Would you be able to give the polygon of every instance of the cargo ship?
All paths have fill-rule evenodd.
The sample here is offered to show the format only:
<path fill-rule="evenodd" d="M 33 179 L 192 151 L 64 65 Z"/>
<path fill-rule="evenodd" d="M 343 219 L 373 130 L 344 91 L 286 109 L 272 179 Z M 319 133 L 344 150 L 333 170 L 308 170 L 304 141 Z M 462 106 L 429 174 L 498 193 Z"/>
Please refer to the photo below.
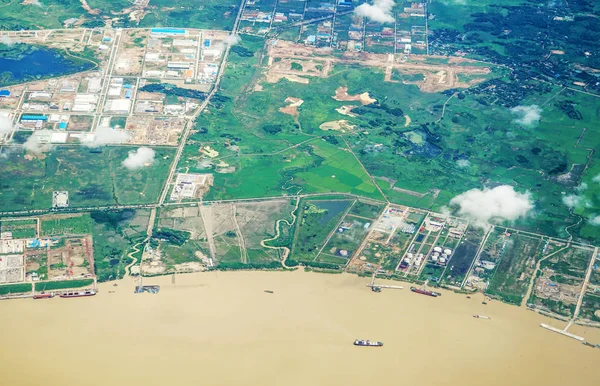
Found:
<path fill-rule="evenodd" d="M 96 293 L 96 291 L 92 289 L 90 290 L 70 291 L 65 292 L 58 295 L 62 298 L 84 297 L 90 296 L 94 296 Z"/>
<path fill-rule="evenodd" d="M 47 293 L 41 292 L 43 293 L 33 295 L 33 299 L 44 299 L 53 298 L 55 295 L 55 293 Z"/>
<path fill-rule="evenodd" d="M 363 340 L 357 339 L 354 341 L 354 345 L 357 346 L 377 347 L 383 346 L 383 343 L 378 341 Z"/>
<path fill-rule="evenodd" d="M 488 319 L 492 319 L 490 317 L 482 315 L 473 315 L 474 318 Z"/>
<path fill-rule="evenodd" d="M 441 293 L 426 290 L 417 288 L 415 287 L 410 287 L 411 291 L 416 293 L 425 295 L 435 297 L 441 296 Z"/>

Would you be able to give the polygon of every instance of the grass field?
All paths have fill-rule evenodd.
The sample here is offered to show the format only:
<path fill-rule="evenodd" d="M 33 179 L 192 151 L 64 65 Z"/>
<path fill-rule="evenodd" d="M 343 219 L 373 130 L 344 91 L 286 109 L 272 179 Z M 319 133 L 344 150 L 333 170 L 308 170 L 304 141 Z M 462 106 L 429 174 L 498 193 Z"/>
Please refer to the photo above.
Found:
<path fill-rule="evenodd" d="M 297 227 L 292 250 L 291 258 L 300 261 L 312 261 L 316 258 L 319 251 L 323 246 L 330 232 L 334 231 L 343 214 L 353 202 L 349 201 L 328 201 L 306 200 L 301 202 L 298 217 L 299 223 Z"/>
<path fill-rule="evenodd" d="M 237 14 L 240 2 L 237 0 L 204 0 L 200 6 L 184 0 L 152 0 L 150 13 L 146 15 L 140 24 L 143 27 L 170 27 L 187 28 L 220 29 L 231 30 Z"/>
<path fill-rule="evenodd" d="M 490 284 L 486 292 L 499 297 L 506 302 L 519 305 L 526 292 L 537 261 L 541 257 L 540 254 L 544 244 L 544 240 L 540 238 L 536 238 L 521 234 L 513 234 L 506 244 L 498 265 L 493 276 L 490 281 Z"/>
<path fill-rule="evenodd" d="M 74 215 L 69 217 L 65 216 L 58 216 L 55 218 L 41 218 L 41 236 L 51 236 L 74 235 L 83 235 L 91 233 L 91 219 L 88 213 L 80 215 Z"/>
<path fill-rule="evenodd" d="M 121 164 L 132 147 L 103 148 L 99 153 L 84 147 L 74 148 L 62 148 L 58 147 L 45 156 L 27 160 L 22 153 L 14 152 L 9 154 L 6 159 L 1 159 L 0 164 L 3 171 L 3 177 L 0 182 L 0 211 L 35 209 L 47 209 L 51 207 L 53 191 L 69 191 L 70 206 L 90 206 L 112 204 L 131 204 L 155 202 L 159 194 L 174 152 L 173 149 L 157 148 L 153 166 L 131 171 L 125 168 Z"/>
<path fill-rule="evenodd" d="M 0 285 L 0 295 L 4 295 L 15 294 L 31 292 L 33 286 L 29 283 L 23 283 L 21 284 L 10 284 Z"/>
<path fill-rule="evenodd" d="M 77 288 L 84 287 L 89 287 L 94 283 L 93 279 L 85 279 L 83 280 L 74 280 L 60 281 L 38 282 L 35 283 L 35 291 L 47 291 L 65 289 Z"/>

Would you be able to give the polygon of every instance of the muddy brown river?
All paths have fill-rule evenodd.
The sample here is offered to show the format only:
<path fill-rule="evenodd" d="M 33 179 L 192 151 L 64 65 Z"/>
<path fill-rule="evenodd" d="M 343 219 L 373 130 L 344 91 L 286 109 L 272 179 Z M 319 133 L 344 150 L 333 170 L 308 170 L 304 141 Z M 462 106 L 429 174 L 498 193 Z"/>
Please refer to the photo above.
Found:
<path fill-rule="evenodd" d="M 2 318 L 0 332 L 2 385 L 132 385 L 251 385 L 255 386 L 354 385 L 462 385 L 562 385 L 600 385 L 600 349 L 591 349 L 574 340 L 540 328 L 540 322 L 563 328 L 565 323 L 546 318 L 521 308 L 494 302 L 482 306 L 480 295 L 470 298 L 445 291 L 439 299 L 410 293 L 407 283 L 404 289 L 373 293 L 365 286 L 370 280 L 350 275 L 329 275 L 298 272 L 218 272 L 146 279 L 144 284 L 161 284 L 159 295 L 133 293 L 134 280 L 129 279 L 100 286 L 98 295 L 90 298 L 37 300 L 27 299 L 0 302 Z M 569 331 L 585 336 L 591 342 L 600 343 L 600 330 L 577 327 Z M 384 341 L 382 348 L 353 347 L 356 338 Z M 473 314 L 489 315 L 490 320 L 474 319 Z"/>

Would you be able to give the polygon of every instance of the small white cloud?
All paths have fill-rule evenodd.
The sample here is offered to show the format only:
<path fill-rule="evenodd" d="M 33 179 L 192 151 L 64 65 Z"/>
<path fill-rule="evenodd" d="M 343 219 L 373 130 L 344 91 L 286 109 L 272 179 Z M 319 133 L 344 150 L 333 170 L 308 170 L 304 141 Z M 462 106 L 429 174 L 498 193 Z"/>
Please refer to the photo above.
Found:
<path fill-rule="evenodd" d="M 94 140 L 83 144 L 89 147 L 97 147 L 106 145 L 117 144 L 121 144 L 126 142 L 130 139 L 130 135 L 126 131 L 113 129 L 113 128 L 105 126 L 98 126 L 94 132 Z"/>
<path fill-rule="evenodd" d="M 588 189 L 588 184 L 584 182 L 581 183 L 581 184 L 576 187 L 576 189 L 578 192 L 582 192 Z"/>
<path fill-rule="evenodd" d="M 141 147 L 136 150 L 130 151 L 128 157 L 121 163 L 124 167 L 130 170 L 135 170 L 146 166 L 150 166 L 154 160 L 155 152 L 153 149 L 146 147 Z"/>
<path fill-rule="evenodd" d="M 492 221 L 513 221 L 528 214 L 533 208 L 533 203 L 529 192 L 523 193 L 516 192 L 512 186 L 507 185 L 503 185 L 491 189 L 487 188 L 481 189 L 473 189 L 463 193 L 455 197 L 450 201 L 450 205 L 454 206 L 458 206 L 458 214 L 472 220 L 477 226 L 484 227 L 488 226 Z"/>
<path fill-rule="evenodd" d="M 2 44 L 11 46 L 17 43 L 19 41 L 6 35 L 2 35 L 0 41 Z"/>
<path fill-rule="evenodd" d="M 34 5 L 39 7 L 43 7 L 43 4 L 38 0 L 30 0 L 29 3 L 30 5 Z"/>
<path fill-rule="evenodd" d="M 570 194 L 568 195 L 564 195 L 562 198 L 563 204 L 570 208 L 584 207 L 588 207 L 592 204 L 585 197 L 574 194 Z"/>
<path fill-rule="evenodd" d="M 593 215 L 588 221 L 589 224 L 595 226 L 600 226 L 600 215 Z"/>
<path fill-rule="evenodd" d="M 11 118 L 7 116 L 0 116 L 0 134 L 4 134 L 9 133 L 13 130 L 13 122 Z"/>
<path fill-rule="evenodd" d="M 22 146 L 27 151 L 32 153 L 39 154 L 50 151 L 52 149 L 52 145 L 49 143 L 52 132 L 51 130 L 40 130 L 33 133 Z"/>
<path fill-rule="evenodd" d="M 226 37 L 224 41 L 225 43 L 226 44 L 232 46 L 240 43 L 241 42 L 241 38 L 239 35 L 235 34 L 231 34 Z"/>
<path fill-rule="evenodd" d="M 509 110 L 517 117 L 514 121 L 522 126 L 527 127 L 535 127 L 539 122 L 541 118 L 541 114 L 542 110 L 538 105 L 532 105 L 528 106 L 517 106 Z"/>
<path fill-rule="evenodd" d="M 456 163 L 458 167 L 462 168 L 466 168 L 470 166 L 470 162 L 468 160 L 464 159 L 460 159 L 459 161 L 458 159 Z"/>
<path fill-rule="evenodd" d="M 365 17 L 370 20 L 375 22 L 382 23 L 393 23 L 395 20 L 393 15 L 392 10 L 395 5 L 394 0 L 373 0 L 373 4 L 364 3 L 354 9 L 354 14 L 361 17 Z"/>
<path fill-rule="evenodd" d="M 593 182 L 600 183 L 600 174 L 596 175 L 594 178 L 593 176 L 593 180 L 592 178 Z"/>

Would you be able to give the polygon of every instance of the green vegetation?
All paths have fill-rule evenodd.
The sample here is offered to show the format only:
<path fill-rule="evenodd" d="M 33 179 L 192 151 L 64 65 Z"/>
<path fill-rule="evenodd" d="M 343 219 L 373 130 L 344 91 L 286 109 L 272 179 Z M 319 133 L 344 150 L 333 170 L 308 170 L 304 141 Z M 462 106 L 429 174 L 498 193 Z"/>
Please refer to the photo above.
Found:
<path fill-rule="evenodd" d="M 128 170 L 122 166 L 122 162 L 126 159 L 131 148 L 125 147 L 102 148 L 98 149 L 57 147 L 44 157 L 28 159 L 18 152 L 9 153 L 6 160 L 0 160 L 4 176 L 0 181 L 0 211 L 35 209 L 49 209 L 52 203 L 52 191 L 69 190 L 70 207 L 114 204 L 135 204 L 156 202 L 168 170 L 174 149 L 157 148 L 154 162 L 151 167 L 146 167 L 136 170 Z"/>
<path fill-rule="evenodd" d="M 152 0 L 150 13 L 145 16 L 140 23 L 140 27 L 166 27 L 189 28 L 214 29 L 220 29 L 231 30 L 237 14 L 240 2 L 237 0 L 203 0 L 202 7 L 185 0 Z"/>
<path fill-rule="evenodd" d="M 73 18 L 78 19 L 85 11 L 81 6 L 81 2 L 76 0 L 67 0 L 53 1 L 51 4 L 39 6 L 32 4 L 25 5 L 23 1 L 3 0 L 0 3 L 0 29 L 5 30 L 38 29 L 63 28 L 63 23 L 68 19 Z"/>
<path fill-rule="evenodd" d="M 59 281 L 37 282 L 35 284 L 35 291 L 47 291 L 65 289 L 77 288 L 84 287 L 88 287 L 92 285 L 94 281 L 93 279 L 85 279 L 81 280 L 75 280 Z"/>
<path fill-rule="evenodd" d="M 23 283 L 21 284 L 10 284 L 0 285 L 0 295 L 18 294 L 31 292 L 33 286 L 29 283 Z"/>
<path fill-rule="evenodd" d="M 319 251 L 330 233 L 339 222 L 345 210 L 351 205 L 350 201 L 306 201 L 301 202 L 298 217 L 299 223 L 297 226 L 294 245 L 292 249 L 291 259 L 303 262 L 307 261 L 311 262 L 316 258 Z"/>
<path fill-rule="evenodd" d="M 146 238 L 146 234 L 149 218 L 149 211 L 145 210 L 140 210 L 134 211 L 129 209 L 114 211 L 95 211 L 91 213 L 91 217 L 94 221 L 92 225 L 95 271 L 99 282 L 114 280 L 122 277 L 125 273 L 125 266 L 130 263 L 128 255 L 134 245 L 141 242 Z M 144 245 L 139 245 L 137 249 L 142 250 Z"/>
<path fill-rule="evenodd" d="M 375 203 L 368 201 L 362 201 L 358 200 L 360 201 L 355 202 L 350 211 L 349 214 L 370 219 L 374 220 L 378 218 L 379 214 L 381 213 L 385 206 L 385 204 L 379 203 Z"/>
<path fill-rule="evenodd" d="M 186 98 L 203 99 L 206 97 L 206 93 L 191 89 L 181 88 L 169 83 L 150 83 L 141 88 L 140 87 L 140 91 L 162 93 L 166 94 L 168 96 L 173 96 Z"/>
<path fill-rule="evenodd" d="M 153 238 L 161 240 L 167 242 L 174 245 L 181 246 L 189 239 L 189 233 L 187 232 L 170 229 L 165 228 L 161 228 L 153 232 Z"/>
<path fill-rule="evenodd" d="M 83 235 L 91 233 L 91 219 L 89 214 L 83 214 L 81 215 L 75 215 L 68 217 L 63 217 L 63 216 L 47 219 L 42 218 L 41 223 L 41 236 L 50 236 L 73 235 Z"/>
<path fill-rule="evenodd" d="M 506 302 L 514 304 L 520 304 L 526 292 L 537 261 L 541 257 L 540 255 L 544 245 L 544 240 L 521 234 L 512 234 L 506 243 L 494 275 L 486 292 L 491 295 L 499 297 Z"/>

